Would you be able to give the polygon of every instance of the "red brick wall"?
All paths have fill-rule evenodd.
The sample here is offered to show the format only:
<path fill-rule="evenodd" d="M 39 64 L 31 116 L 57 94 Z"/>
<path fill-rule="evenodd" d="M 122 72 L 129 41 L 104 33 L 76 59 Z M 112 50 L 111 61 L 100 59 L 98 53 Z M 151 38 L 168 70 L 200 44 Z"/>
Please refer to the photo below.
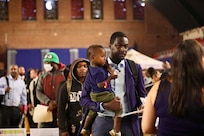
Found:
<path fill-rule="evenodd" d="M 107 0 L 103 0 L 104 7 L 103 12 L 104 17 L 103 20 L 91 20 L 90 11 L 90 5 L 89 1 L 84 0 L 84 20 L 71 20 L 70 0 L 58 0 L 58 7 L 59 13 L 58 20 L 54 21 L 44 21 L 44 15 L 43 0 L 37 0 L 37 21 L 21 21 L 21 0 L 10 0 L 9 5 L 9 22 L 0 22 L 0 49 L 1 47 L 0 54 L 5 54 L 5 48 L 18 48 L 16 49 L 23 48 L 83 48 L 95 43 L 103 45 L 107 47 L 109 43 L 109 38 L 111 34 L 115 31 L 124 31 L 128 35 L 129 39 L 129 45 L 133 46 L 136 42 L 138 50 L 146 54 L 146 55 L 153 56 L 157 52 L 171 48 L 175 46 L 175 45 L 181 38 L 177 32 L 164 16 L 161 15 L 150 3 L 146 3 L 145 12 L 145 21 L 139 21 L 133 20 L 133 16 L 132 5 L 131 0 L 126 0 L 127 10 L 127 20 L 115 20 L 114 17 L 113 1 Z M 1 56 L 0 61 L 4 61 Z"/>

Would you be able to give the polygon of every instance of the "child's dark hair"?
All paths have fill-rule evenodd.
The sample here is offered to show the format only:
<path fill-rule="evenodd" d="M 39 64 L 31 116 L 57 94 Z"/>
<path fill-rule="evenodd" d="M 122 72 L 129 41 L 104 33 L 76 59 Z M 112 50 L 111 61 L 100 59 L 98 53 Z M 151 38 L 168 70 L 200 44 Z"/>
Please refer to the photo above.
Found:
<path fill-rule="evenodd" d="M 90 58 L 93 54 L 94 54 L 96 50 L 100 48 L 104 49 L 105 48 L 101 45 L 90 45 L 87 50 L 86 55 L 89 60 Z"/>

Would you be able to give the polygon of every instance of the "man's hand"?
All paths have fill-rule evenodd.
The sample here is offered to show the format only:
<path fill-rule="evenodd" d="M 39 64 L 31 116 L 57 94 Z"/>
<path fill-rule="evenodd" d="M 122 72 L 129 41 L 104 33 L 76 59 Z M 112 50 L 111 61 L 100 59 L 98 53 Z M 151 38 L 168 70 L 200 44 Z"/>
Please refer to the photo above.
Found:
<path fill-rule="evenodd" d="M 115 97 L 112 101 L 105 103 L 103 103 L 103 107 L 108 110 L 117 111 L 122 109 L 122 105 L 120 101 L 120 98 L 119 97 Z"/>
<path fill-rule="evenodd" d="M 139 110 L 143 110 L 144 109 L 144 105 L 143 104 L 138 107 Z"/>
<path fill-rule="evenodd" d="M 5 90 L 6 94 L 7 93 L 12 89 L 9 87 L 7 87 Z"/>
<path fill-rule="evenodd" d="M 48 107 L 48 111 L 51 111 L 52 112 L 56 107 L 57 109 L 57 105 L 55 100 L 51 100 L 50 102 L 49 100 Z"/>
<path fill-rule="evenodd" d="M 32 104 L 28 104 L 28 110 L 30 111 L 34 108 Z"/>
<path fill-rule="evenodd" d="M 26 116 L 28 110 L 28 106 L 26 105 L 24 105 L 23 109 L 25 110 L 23 111 Z"/>
<path fill-rule="evenodd" d="M 143 104 L 138 107 L 138 111 L 142 111 L 136 114 L 139 116 L 142 116 L 144 108 L 144 105 Z"/>

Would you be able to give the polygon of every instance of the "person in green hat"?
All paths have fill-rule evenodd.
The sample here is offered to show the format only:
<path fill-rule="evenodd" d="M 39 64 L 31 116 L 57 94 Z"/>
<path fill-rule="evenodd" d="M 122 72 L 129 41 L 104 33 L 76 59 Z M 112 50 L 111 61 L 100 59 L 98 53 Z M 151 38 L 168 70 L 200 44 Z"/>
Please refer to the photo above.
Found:
<path fill-rule="evenodd" d="M 48 106 L 48 110 L 52 112 L 53 114 L 53 121 L 51 122 L 41 123 L 41 127 L 44 128 L 51 128 L 58 127 L 57 122 L 57 110 L 56 97 L 56 93 L 57 87 L 59 83 L 66 80 L 64 73 L 65 65 L 59 61 L 59 58 L 57 54 L 53 52 L 49 52 L 44 56 L 43 63 L 45 73 L 40 76 L 38 82 L 36 89 L 36 95 L 39 100 L 42 103 L 40 104 L 46 105 Z"/>

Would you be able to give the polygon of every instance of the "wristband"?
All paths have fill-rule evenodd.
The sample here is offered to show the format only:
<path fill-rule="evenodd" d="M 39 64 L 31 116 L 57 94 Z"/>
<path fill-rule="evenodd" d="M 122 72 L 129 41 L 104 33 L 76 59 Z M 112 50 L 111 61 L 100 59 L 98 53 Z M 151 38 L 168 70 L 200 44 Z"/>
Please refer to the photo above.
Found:
<path fill-rule="evenodd" d="M 108 88 L 108 84 L 106 80 L 104 82 L 104 88 Z"/>

